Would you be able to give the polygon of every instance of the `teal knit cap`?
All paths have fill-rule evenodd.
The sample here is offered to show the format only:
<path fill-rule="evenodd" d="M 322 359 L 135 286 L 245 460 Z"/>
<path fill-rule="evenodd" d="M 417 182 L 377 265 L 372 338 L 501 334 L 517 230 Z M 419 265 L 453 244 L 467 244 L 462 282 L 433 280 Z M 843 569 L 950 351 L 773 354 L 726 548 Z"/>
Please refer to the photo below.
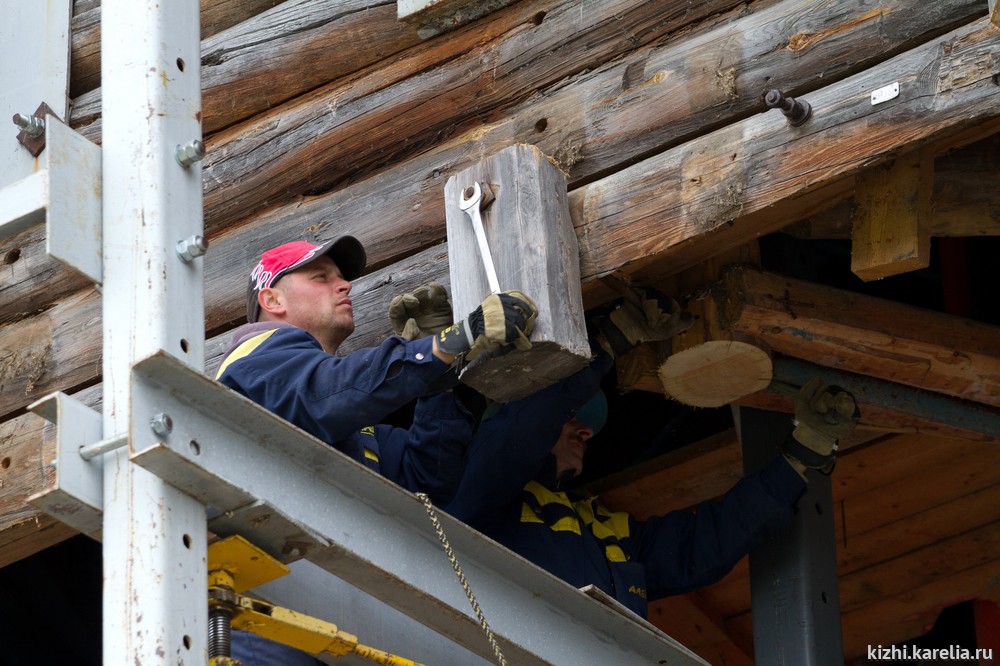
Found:
<path fill-rule="evenodd" d="M 574 416 L 576 419 L 591 429 L 595 435 L 603 428 L 606 423 L 608 415 L 608 403 L 604 392 L 599 390 L 582 406 L 577 410 Z"/>

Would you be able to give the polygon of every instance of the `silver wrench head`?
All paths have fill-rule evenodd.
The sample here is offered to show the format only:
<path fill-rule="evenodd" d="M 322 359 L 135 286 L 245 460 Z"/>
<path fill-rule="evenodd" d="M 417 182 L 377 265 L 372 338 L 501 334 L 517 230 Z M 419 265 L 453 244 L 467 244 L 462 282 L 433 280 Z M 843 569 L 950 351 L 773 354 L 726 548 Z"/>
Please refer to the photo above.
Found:
<path fill-rule="evenodd" d="M 469 213 L 471 208 L 477 210 L 482 200 L 482 191 L 478 182 L 474 182 L 472 185 L 464 189 L 460 197 L 460 209 Z"/>

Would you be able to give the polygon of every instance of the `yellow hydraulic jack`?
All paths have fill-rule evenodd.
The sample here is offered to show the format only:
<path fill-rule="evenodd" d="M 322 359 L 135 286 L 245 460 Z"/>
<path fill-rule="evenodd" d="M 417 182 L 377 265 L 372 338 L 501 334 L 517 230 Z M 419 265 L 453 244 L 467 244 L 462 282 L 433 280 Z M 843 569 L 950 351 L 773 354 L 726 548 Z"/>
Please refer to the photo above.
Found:
<path fill-rule="evenodd" d="M 359 644 L 356 636 L 339 630 L 335 624 L 244 596 L 242 592 L 289 573 L 289 568 L 236 534 L 208 546 L 209 645 L 209 666 L 242 666 L 239 661 L 231 657 L 231 628 L 252 632 L 265 638 L 314 654 L 340 656 L 355 654 L 377 663 L 392 666 L 423 666 L 417 662 Z"/>

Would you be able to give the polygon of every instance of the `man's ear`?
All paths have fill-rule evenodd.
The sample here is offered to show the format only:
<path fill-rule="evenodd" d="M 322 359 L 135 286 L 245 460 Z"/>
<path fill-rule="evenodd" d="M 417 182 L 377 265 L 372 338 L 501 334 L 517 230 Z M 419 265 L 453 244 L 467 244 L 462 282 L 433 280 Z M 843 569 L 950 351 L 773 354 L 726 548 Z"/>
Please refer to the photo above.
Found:
<path fill-rule="evenodd" d="M 285 307 L 283 295 L 280 290 L 272 287 L 266 287 L 259 291 L 257 297 L 261 310 L 262 314 L 266 312 L 274 318 L 285 314 L 286 309 Z"/>

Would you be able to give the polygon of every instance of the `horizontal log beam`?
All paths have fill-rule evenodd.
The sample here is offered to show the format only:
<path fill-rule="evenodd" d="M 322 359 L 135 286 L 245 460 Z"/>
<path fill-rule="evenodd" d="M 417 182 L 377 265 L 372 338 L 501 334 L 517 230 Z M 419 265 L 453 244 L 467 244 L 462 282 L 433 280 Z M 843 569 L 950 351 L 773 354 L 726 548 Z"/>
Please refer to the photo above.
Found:
<path fill-rule="evenodd" d="M 982 138 L 1000 130 L 1000 88 L 995 81 L 998 67 L 994 54 L 1000 43 L 1000 33 L 984 18 L 808 96 L 815 112 L 806 124 L 794 128 L 776 111 L 755 116 L 682 145 L 571 193 L 570 201 L 581 237 L 581 274 L 592 279 L 624 270 L 641 280 L 652 281 L 667 267 L 674 271 L 792 222 L 775 216 L 772 206 L 829 182 L 854 175 L 897 154 L 973 128 Z M 873 107 L 869 94 L 889 81 L 899 82 L 900 97 Z"/>
<path fill-rule="evenodd" d="M 675 272 L 779 227 L 788 220 L 774 220 L 774 207 L 822 193 L 821 185 L 830 185 L 913 144 L 933 141 L 958 130 L 998 125 L 1000 88 L 993 83 L 993 54 L 1000 36 L 984 19 L 812 95 L 814 107 L 825 111 L 801 128 L 789 128 L 780 113 L 760 114 L 687 143 L 570 193 L 570 205 L 581 246 L 581 269 L 585 291 L 600 291 L 603 276 L 631 272 L 638 281 L 655 282 L 665 272 Z M 244 236 L 239 228 L 227 233 L 206 258 L 208 329 L 229 325 L 240 317 L 245 266 L 250 265 L 249 248 L 258 248 L 266 240 L 287 238 L 288 228 L 267 226 L 267 236 Z M 901 81 L 900 98 L 872 108 L 867 92 L 889 78 Z M 360 231 L 359 236 L 368 241 L 364 226 L 373 224 L 372 217 L 339 218 L 346 221 L 340 232 Z M 58 378 L 63 369 L 50 363 L 41 366 L 54 388 L 66 388 Z M 96 381 L 96 355 L 73 358 L 94 368 L 91 381 Z M 396 264 L 395 271 L 405 270 L 423 258 L 412 258 Z M 8 403 L 30 403 L 27 395 L 14 399 L 4 391 Z M 726 222 L 727 214 L 750 213 L 732 224 Z M 313 232 L 328 236 L 332 230 L 324 227 Z M 943 73 L 935 78 L 920 74 L 930 71 Z M 227 240 L 242 236 L 242 242 L 230 245 Z M 385 321 L 381 310 L 373 321 Z M 367 314 L 358 316 L 363 328 Z"/>
<path fill-rule="evenodd" d="M 395 3 L 398 7 L 397 16 L 400 20 L 414 26 L 423 40 L 455 29 L 509 5 L 516 0 L 399 0 Z"/>
<path fill-rule="evenodd" d="M 732 6 L 734 0 L 712 0 L 699 4 L 692 16 L 690 3 L 677 0 L 652 4 L 641 0 L 617 0 L 593 5 L 583 14 L 575 4 L 551 1 L 543 3 L 519 3 L 494 16 L 510 25 L 507 31 L 495 36 L 475 30 L 460 30 L 445 40 L 432 40 L 387 65 L 346 83 L 336 82 L 216 135 L 210 140 L 204 165 L 206 225 L 228 224 L 304 193 L 326 191 L 364 171 L 383 167 L 417 153 L 459 129 L 472 127 L 496 107 L 512 104 L 557 81 L 634 50 L 698 18 Z"/>
<path fill-rule="evenodd" d="M 580 76 L 574 85 L 559 85 L 504 115 L 500 122 L 474 129 L 446 150 L 407 165 L 377 182 L 369 181 L 332 201 L 326 197 L 316 201 L 317 208 L 349 207 L 351 214 L 374 211 L 422 228 L 443 219 L 440 191 L 433 174 L 445 177 L 514 142 L 534 142 L 570 172 L 570 186 L 610 171 L 739 116 L 764 109 L 761 98 L 776 70 L 781 72 L 782 84 L 791 89 L 807 89 L 826 83 L 950 27 L 983 12 L 973 0 L 952 0 L 935 4 L 932 12 L 912 0 L 896 0 L 890 4 L 869 2 L 860 7 L 794 0 L 749 15 L 735 14 L 686 39 L 677 39 L 631 54 L 626 60 Z M 406 89 L 407 81 L 368 94 L 363 80 L 337 99 L 338 124 L 317 126 L 327 150 L 315 147 L 301 153 L 299 162 L 309 168 L 279 184 L 292 196 L 324 187 L 320 180 L 335 181 L 375 167 L 358 161 L 355 154 L 380 150 L 383 164 L 398 160 L 400 154 L 379 147 L 388 139 L 422 147 L 456 131 L 460 118 Z M 256 150 L 240 162 L 237 155 L 254 147 L 233 148 L 241 135 L 266 130 L 256 143 L 281 135 L 284 150 L 292 150 L 296 140 L 282 128 L 298 128 L 312 110 L 296 106 L 273 111 L 284 120 L 264 127 L 263 118 L 220 138 L 217 150 L 240 167 L 240 178 L 270 158 L 267 150 Z M 444 64 L 433 81 L 425 74 L 420 82 L 431 96 L 470 94 L 481 117 L 489 100 L 474 89 L 482 82 L 462 79 L 465 58 Z M 230 200 L 231 181 L 221 161 L 206 190 L 218 189 L 220 200 Z M 351 131 L 363 133 L 366 143 L 359 147 L 342 135 L 341 119 L 350 119 Z M 437 120 L 446 121 L 447 131 L 424 138 L 414 132 Z M 511 37 L 484 50 L 483 58 L 518 48 Z M 517 97 L 509 89 L 521 79 L 496 81 L 497 90 L 506 91 L 505 107 Z M 538 30 L 566 19 L 550 11 Z M 407 120 L 404 126 L 385 125 L 382 113 Z M 323 98 L 302 103 L 326 114 Z M 349 164 L 352 172 L 322 173 L 326 163 L 337 169 Z M 681 22 L 672 15 L 660 15 L 668 30 Z M 210 227 L 217 223 L 210 196 L 206 220 Z M 248 197 L 264 197 L 263 192 L 242 187 Z M 285 167 L 263 164 L 262 175 Z M 220 211 L 219 225 L 234 216 Z M 690 89 L 702 91 L 696 99 L 687 94 Z M 268 205 L 273 205 L 279 197 L 268 195 Z M 470 107 L 459 99 L 452 107 Z M 373 71 L 379 82 L 387 75 Z"/>
<path fill-rule="evenodd" d="M 215 34 L 203 34 L 201 75 L 203 104 L 202 113 L 203 133 L 208 134 L 277 106 L 297 96 L 386 59 L 420 42 L 414 30 L 396 20 L 395 1 L 343 0 L 322 3 L 315 0 L 257 0 L 257 12 Z M 76 97 L 70 123 L 88 137 L 96 140 L 99 136 L 102 93 L 99 88 Z"/>
<path fill-rule="evenodd" d="M 1000 406 L 1000 328 L 911 306 L 767 273 L 748 267 L 733 269 L 726 276 L 723 289 L 716 298 L 720 305 L 720 318 L 723 328 L 750 336 L 775 352 L 839 370 L 869 376 L 931 392 L 957 397 L 995 407 Z"/>
<path fill-rule="evenodd" d="M 312 229 L 318 237 L 352 232 L 364 240 L 374 266 L 385 265 L 442 241 L 445 236 L 443 186 L 449 176 L 514 142 L 534 142 L 569 171 L 571 189 L 638 158 L 740 116 L 763 109 L 760 97 L 778 70 L 785 88 L 805 91 L 938 33 L 942 28 L 984 13 L 975 0 L 942 0 L 930 8 L 918 0 L 867 1 L 854 7 L 811 0 L 787 0 L 746 16 L 737 13 L 693 35 L 639 49 L 622 60 L 574 78 L 510 109 L 500 120 L 462 135 L 380 173 L 328 195 L 302 198 L 256 217 L 262 245 L 268 236 L 281 240 Z M 83 288 L 79 278 L 71 273 L 31 289 L 8 291 L 9 284 L 0 281 L 0 318 L 8 313 L 33 311 L 45 307 L 47 286 L 74 280 Z M 849 196 L 852 184 L 846 181 L 810 194 L 800 207 L 778 214 L 790 221 Z M 225 252 L 226 258 L 242 254 L 244 246 L 228 247 L 217 235 L 221 223 L 210 206 L 205 209 L 207 230 L 215 247 L 207 258 L 210 265 Z M 10 246 L 31 263 L 44 263 L 44 238 L 37 235 L 22 244 Z M 702 63 L 711 61 L 735 78 L 719 77 Z M 207 292 L 239 301 L 237 292 L 221 293 L 214 285 Z M 21 295 L 25 301 L 10 303 L 6 294 Z M 693 98 L 685 92 L 691 88 L 703 93 Z M 245 235 L 241 242 L 259 243 Z"/>

